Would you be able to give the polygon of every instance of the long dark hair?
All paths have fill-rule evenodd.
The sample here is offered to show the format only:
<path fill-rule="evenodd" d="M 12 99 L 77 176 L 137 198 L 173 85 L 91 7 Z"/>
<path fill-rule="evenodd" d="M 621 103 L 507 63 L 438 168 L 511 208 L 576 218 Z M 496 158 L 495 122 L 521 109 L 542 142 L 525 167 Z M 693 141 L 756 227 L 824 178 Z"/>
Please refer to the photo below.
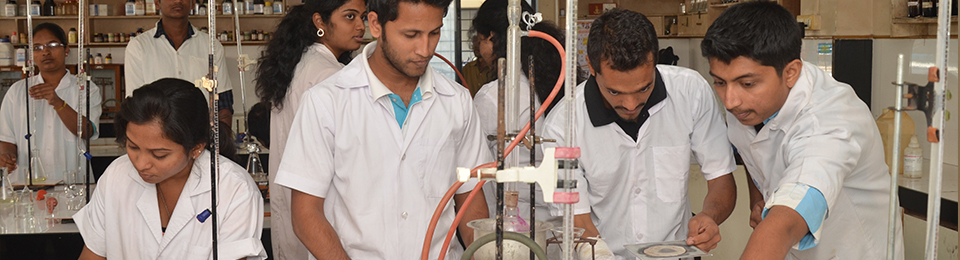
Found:
<path fill-rule="evenodd" d="M 284 100 L 288 92 L 297 65 L 300 61 L 305 50 L 310 46 L 318 41 L 317 28 L 313 23 L 312 17 L 314 13 L 320 14 L 324 23 L 329 22 L 332 12 L 350 0 L 304 0 L 305 4 L 294 6 L 288 14 L 283 17 L 276 29 L 262 56 L 258 60 L 258 68 L 256 74 L 256 94 L 263 101 L 272 103 L 278 109 L 282 109 Z M 350 52 L 346 52 L 337 59 L 344 63 Z"/>
<path fill-rule="evenodd" d="M 532 54 L 535 65 L 533 78 L 536 89 L 537 99 L 543 104 L 555 85 L 557 79 L 563 69 L 561 57 L 555 47 L 549 42 L 540 38 L 524 37 L 521 40 L 521 64 L 524 75 L 530 78 L 529 71 L 529 58 Z M 472 24 L 471 32 L 491 37 L 490 40 L 493 44 L 493 52 L 496 58 L 506 57 L 507 42 L 506 35 L 509 24 L 507 18 L 507 0 L 486 0 L 478 10 Z M 563 45 L 565 36 L 552 22 L 543 21 L 533 26 L 532 30 L 545 33 L 553 37 Z M 524 1 L 521 1 L 522 11 L 534 13 L 533 8 Z M 558 100 L 563 97 L 564 91 L 561 89 L 554 100 Z M 545 114 L 550 112 L 557 102 L 548 105 Z M 521 24 L 520 28 L 526 30 L 526 24 Z"/>

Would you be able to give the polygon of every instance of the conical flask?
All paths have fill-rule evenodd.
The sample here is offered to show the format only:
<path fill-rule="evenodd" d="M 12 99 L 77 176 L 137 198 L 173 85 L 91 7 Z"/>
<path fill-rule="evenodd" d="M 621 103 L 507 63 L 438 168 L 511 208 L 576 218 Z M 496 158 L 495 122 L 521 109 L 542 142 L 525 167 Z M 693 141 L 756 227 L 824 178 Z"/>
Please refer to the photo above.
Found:
<path fill-rule="evenodd" d="M 30 178 L 32 178 L 32 183 L 35 184 L 42 183 L 47 180 L 48 175 L 46 173 L 43 167 L 43 163 L 42 163 L 38 149 L 33 149 L 30 160 L 31 171 Z"/>
<path fill-rule="evenodd" d="M 264 200 L 269 200 L 268 185 L 269 183 L 267 174 L 263 167 L 260 159 L 258 154 L 260 150 L 258 145 L 254 143 L 250 143 L 247 147 L 247 150 L 249 155 L 247 165 L 247 170 L 260 190 L 262 196 Z"/>

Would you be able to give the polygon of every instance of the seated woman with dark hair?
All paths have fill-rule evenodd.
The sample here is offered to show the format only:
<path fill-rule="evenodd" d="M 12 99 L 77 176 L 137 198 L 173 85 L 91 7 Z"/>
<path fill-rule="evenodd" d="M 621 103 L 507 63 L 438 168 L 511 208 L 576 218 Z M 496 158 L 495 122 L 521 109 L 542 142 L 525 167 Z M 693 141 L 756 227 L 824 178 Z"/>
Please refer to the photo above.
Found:
<path fill-rule="evenodd" d="M 123 104 L 116 120 L 117 141 L 128 152 L 114 161 L 99 180 L 90 202 L 73 217 L 86 244 L 79 259 L 210 259 L 212 255 L 212 220 L 203 217 L 211 207 L 211 152 L 207 148 L 211 140 L 209 109 L 201 91 L 192 84 L 183 80 L 167 78 L 159 80 L 138 89 Z M 244 169 L 221 155 L 217 180 L 218 253 L 221 259 L 265 259 L 266 254 L 260 241 L 263 218 L 263 203 L 257 188 Z"/>

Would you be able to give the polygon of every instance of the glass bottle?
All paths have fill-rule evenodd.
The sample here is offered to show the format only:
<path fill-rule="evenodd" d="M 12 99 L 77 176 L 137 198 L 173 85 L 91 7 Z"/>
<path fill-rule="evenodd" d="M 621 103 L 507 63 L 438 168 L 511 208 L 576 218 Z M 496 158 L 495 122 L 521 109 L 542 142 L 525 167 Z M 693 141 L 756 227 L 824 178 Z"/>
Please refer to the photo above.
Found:
<path fill-rule="evenodd" d="M 225 15 L 232 15 L 234 10 L 233 9 L 233 4 L 231 0 L 224 0 L 222 4 L 222 13 Z"/>
<path fill-rule="evenodd" d="M 15 0 L 8 0 L 6 4 L 4 6 L 4 16 L 9 17 L 13 17 L 17 16 L 17 4 Z"/>
<path fill-rule="evenodd" d="M 146 15 L 157 15 L 157 11 L 155 1 L 153 0 L 145 0 L 144 4 L 145 14 Z"/>
<path fill-rule="evenodd" d="M 912 18 L 917 17 L 921 15 L 920 2 L 920 0 L 908 0 L 907 3 L 907 7 L 908 17 Z"/>
<path fill-rule="evenodd" d="M 41 14 L 41 5 L 40 1 L 36 0 L 31 2 L 31 6 L 30 11 L 29 9 L 31 15 L 40 16 Z"/>
<path fill-rule="evenodd" d="M 144 0 L 136 0 L 135 3 L 135 15 L 140 16 L 144 15 L 145 13 L 145 5 Z"/>
<path fill-rule="evenodd" d="M 253 4 L 253 14 L 261 15 L 264 14 L 264 10 L 265 4 L 264 0 L 255 0 Z"/>
<path fill-rule="evenodd" d="M 56 3 L 52 0 L 46 0 L 43 5 L 43 16 L 53 16 L 57 15 L 56 10 Z"/>
<path fill-rule="evenodd" d="M 78 39 L 78 36 L 76 28 L 72 28 L 69 30 L 68 37 L 68 43 L 77 43 Z"/>
<path fill-rule="evenodd" d="M 207 7 L 205 2 L 201 2 L 198 0 L 199 5 L 197 14 L 200 15 L 207 15 L 208 8 Z"/>
<path fill-rule="evenodd" d="M 921 5 L 922 16 L 925 17 L 937 17 L 937 8 L 936 1 L 934 0 L 922 0 Z"/>

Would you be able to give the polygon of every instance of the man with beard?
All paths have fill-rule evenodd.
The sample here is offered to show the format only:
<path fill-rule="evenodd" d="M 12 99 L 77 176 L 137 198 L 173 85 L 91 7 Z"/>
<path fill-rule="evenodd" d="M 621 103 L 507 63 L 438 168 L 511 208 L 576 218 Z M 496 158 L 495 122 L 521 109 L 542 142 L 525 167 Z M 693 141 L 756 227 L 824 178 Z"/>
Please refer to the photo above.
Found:
<path fill-rule="evenodd" d="M 370 31 L 379 40 L 366 46 L 360 56 L 338 72 L 305 93 L 292 126 L 284 156 L 275 182 L 293 190 L 291 200 L 294 232 L 314 257 L 322 259 L 418 259 L 432 214 L 449 187 L 456 182 L 455 167 L 473 167 L 492 160 L 485 146 L 469 91 L 428 67 L 438 41 L 445 11 L 452 0 L 370 0 L 368 4 Z M 442 213 L 429 255 L 430 259 L 436 259 L 441 250 L 448 250 L 448 259 L 459 259 L 463 251 L 459 245 L 440 249 L 443 237 L 454 217 L 454 207 L 447 207 Z M 463 240 L 470 243 L 473 233 L 465 224 L 471 220 L 486 217 L 487 211 L 481 194 L 469 208 L 459 227 Z M 465 183 L 454 197 L 458 209 L 475 184 Z"/>
<path fill-rule="evenodd" d="M 575 90 L 572 102 L 560 101 L 553 111 L 564 111 L 574 105 L 574 134 L 581 151 L 577 191 L 582 195 L 575 207 L 575 225 L 586 229 L 585 237 L 601 236 L 618 259 L 633 259 L 632 255 L 623 246 L 630 244 L 683 240 L 705 251 L 715 248 L 720 239 L 719 226 L 732 212 L 736 199 L 736 185 L 730 173 L 736 169 L 730 144 L 726 138 L 721 108 L 705 79 L 694 70 L 666 65 L 657 65 L 658 43 L 654 27 L 643 14 L 622 9 L 614 9 L 597 18 L 590 27 L 587 50 L 591 77 Z M 692 217 L 687 190 L 692 152 L 709 187 L 702 210 Z M 546 137 L 558 139 L 556 145 L 565 146 L 563 138 L 567 118 L 565 113 L 550 113 L 544 124 Z"/>

